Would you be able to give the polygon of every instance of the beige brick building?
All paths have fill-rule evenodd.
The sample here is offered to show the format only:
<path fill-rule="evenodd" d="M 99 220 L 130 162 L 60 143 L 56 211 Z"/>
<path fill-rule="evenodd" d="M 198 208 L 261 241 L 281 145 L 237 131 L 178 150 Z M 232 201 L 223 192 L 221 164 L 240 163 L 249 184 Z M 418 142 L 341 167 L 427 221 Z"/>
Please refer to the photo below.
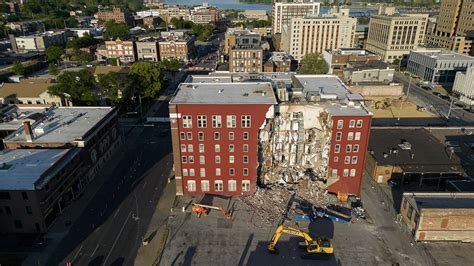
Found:
<path fill-rule="evenodd" d="M 18 83 L 5 83 L 0 86 L 0 104 L 14 104 L 37 105 L 47 105 L 66 106 L 70 106 L 73 104 L 66 99 L 61 99 L 60 97 L 52 95 L 48 93 L 48 88 L 54 84 L 51 79 L 39 78 L 31 78 L 22 80 Z"/>
<path fill-rule="evenodd" d="M 97 52 L 99 57 L 114 58 L 119 59 L 123 62 L 132 62 L 136 61 L 136 51 L 135 46 L 133 41 L 123 41 L 118 39 L 114 41 L 106 41 L 105 44 L 104 50 L 100 49 L 99 48 Z"/>
<path fill-rule="evenodd" d="M 273 33 L 281 33 L 284 25 L 289 25 L 292 18 L 296 18 L 303 17 L 309 15 L 318 15 L 320 11 L 320 3 L 315 0 L 296 0 L 292 1 L 284 0 L 274 0 L 272 10 L 272 23 Z"/>
<path fill-rule="evenodd" d="M 354 42 L 357 19 L 349 17 L 349 9 L 342 9 L 338 10 L 332 10 L 329 15 L 313 16 L 308 16 L 300 18 L 293 18 L 288 28 L 284 27 L 281 40 L 282 44 L 281 49 L 294 57 L 298 61 L 302 59 L 306 54 L 315 53 L 322 54 L 326 49 L 347 48 L 352 47 Z"/>
<path fill-rule="evenodd" d="M 195 37 L 186 35 L 182 32 L 162 32 L 162 37 L 158 43 L 159 47 L 159 51 L 160 61 L 167 59 L 177 59 L 181 61 L 186 62 L 189 60 L 194 49 L 194 45 Z"/>
<path fill-rule="evenodd" d="M 384 62 L 392 62 L 396 59 L 400 59 L 412 50 L 416 49 L 425 42 L 425 35 L 428 19 L 428 14 L 408 14 L 404 15 L 396 14 L 381 14 L 370 17 L 369 30 L 366 48 L 367 50 L 380 56 Z"/>
<path fill-rule="evenodd" d="M 437 21 L 437 25 L 434 33 L 427 35 L 427 43 L 431 44 L 461 53 L 474 55 L 474 51 L 471 49 L 473 40 L 468 37 L 468 33 L 474 31 L 474 1 L 458 0 L 441 0 L 440 7 L 440 13 Z"/>
<path fill-rule="evenodd" d="M 263 68 L 263 49 L 257 46 L 249 47 L 245 47 L 241 46 L 232 48 L 229 57 L 229 68 L 230 72 L 244 72 L 257 73 L 262 72 Z"/>
<path fill-rule="evenodd" d="M 112 10 L 103 10 L 96 13 L 97 19 L 104 22 L 110 21 L 114 21 L 118 23 L 124 23 L 128 25 L 133 25 L 133 17 L 126 11 L 124 11 L 119 8 L 114 7 Z"/>

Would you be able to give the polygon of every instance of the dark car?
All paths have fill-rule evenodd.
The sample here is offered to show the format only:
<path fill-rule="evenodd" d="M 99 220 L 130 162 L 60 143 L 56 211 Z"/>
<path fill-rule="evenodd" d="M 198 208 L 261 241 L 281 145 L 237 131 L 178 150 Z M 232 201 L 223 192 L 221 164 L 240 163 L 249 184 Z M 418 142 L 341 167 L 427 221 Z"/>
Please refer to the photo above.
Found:
<path fill-rule="evenodd" d="M 440 96 L 441 94 L 441 93 L 434 91 L 436 92 L 432 92 L 433 95 Z"/>

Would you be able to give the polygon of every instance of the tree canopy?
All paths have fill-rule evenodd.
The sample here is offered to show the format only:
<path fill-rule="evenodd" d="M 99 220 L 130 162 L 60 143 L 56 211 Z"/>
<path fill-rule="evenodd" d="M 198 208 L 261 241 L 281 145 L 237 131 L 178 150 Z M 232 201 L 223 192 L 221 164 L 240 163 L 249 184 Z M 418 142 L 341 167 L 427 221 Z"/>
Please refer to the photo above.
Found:
<path fill-rule="evenodd" d="M 129 31 L 128 26 L 124 23 L 118 23 L 112 20 L 111 21 L 107 21 L 105 24 L 105 28 L 106 28 L 104 35 L 104 39 L 109 40 L 114 40 L 118 38 L 122 39 L 123 40 L 128 39 L 129 35 Z"/>
<path fill-rule="evenodd" d="M 153 63 L 149 62 L 140 62 L 133 64 L 130 70 L 130 77 L 134 80 L 137 87 L 137 91 L 146 97 L 152 98 L 156 96 L 161 89 L 161 85 L 162 77 L 160 68 L 156 67 Z"/>
<path fill-rule="evenodd" d="M 133 94 L 134 90 L 134 80 L 128 76 L 117 72 L 111 72 L 106 74 L 102 74 L 98 76 L 98 84 L 99 90 L 102 96 L 110 100 L 115 104 L 123 102 L 130 98 Z"/>
<path fill-rule="evenodd" d="M 95 39 L 91 36 L 87 34 L 86 34 L 82 37 L 78 37 L 74 38 L 68 42 L 67 47 L 70 48 L 78 49 L 91 46 L 98 43 L 98 40 Z"/>
<path fill-rule="evenodd" d="M 160 65 L 159 65 L 162 70 L 173 71 L 178 71 L 182 66 L 182 62 L 175 58 L 171 58 L 169 59 L 165 59 L 161 61 Z"/>
<path fill-rule="evenodd" d="M 48 66 L 48 72 L 50 75 L 57 76 L 60 72 L 60 71 L 57 65 L 52 63 L 51 62 Z"/>
<path fill-rule="evenodd" d="M 19 61 L 15 61 L 12 66 L 12 70 L 14 74 L 19 75 L 24 75 L 25 73 L 25 69 L 23 65 Z"/>
<path fill-rule="evenodd" d="M 95 104 L 97 100 L 97 96 L 93 92 L 96 85 L 95 78 L 88 69 L 84 69 L 79 71 L 67 71 L 58 76 L 55 85 L 51 86 L 48 90 L 50 94 L 55 95 L 60 97 L 69 98 L 75 106 L 91 105 Z"/>
<path fill-rule="evenodd" d="M 51 46 L 46 49 L 46 52 L 47 60 L 51 62 L 56 61 L 57 61 L 62 58 L 60 57 L 65 54 L 65 49 L 59 46 Z"/>
<path fill-rule="evenodd" d="M 299 74 L 327 74 L 329 70 L 329 67 L 325 60 L 320 56 L 322 55 L 315 53 L 311 53 L 313 54 L 309 54 L 305 55 L 301 61 L 301 65 L 299 70 L 298 71 Z"/>

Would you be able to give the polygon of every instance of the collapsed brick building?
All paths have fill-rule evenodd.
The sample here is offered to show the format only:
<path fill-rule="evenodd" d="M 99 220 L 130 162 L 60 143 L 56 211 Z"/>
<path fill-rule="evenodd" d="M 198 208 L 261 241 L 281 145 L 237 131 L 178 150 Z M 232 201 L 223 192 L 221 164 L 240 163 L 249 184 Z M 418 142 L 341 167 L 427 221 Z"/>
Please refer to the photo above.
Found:
<path fill-rule="evenodd" d="M 170 102 L 170 117 L 172 130 L 175 174 L 177 181 L 177 194 L 205 194 L 246 195 L 254 193 L 258 185 L 266 186 L 294 184 L 304 180 L 318 181 L 328 192 L 342 196 L 359 195 L 365 155 L 367 148 L 372 115 L 364 106 L 363 99 L 359 94 L 352 94 L 335 75 L 298 75 L 290 73 L 240 74 L 222 74 L 214 73 L 208 76 L 189 76 L 187 80 L 181 84 Z M 192 137 L 194 129 L 198 136 Z M 206 127 L 202 127 L 205 119 Z"/>

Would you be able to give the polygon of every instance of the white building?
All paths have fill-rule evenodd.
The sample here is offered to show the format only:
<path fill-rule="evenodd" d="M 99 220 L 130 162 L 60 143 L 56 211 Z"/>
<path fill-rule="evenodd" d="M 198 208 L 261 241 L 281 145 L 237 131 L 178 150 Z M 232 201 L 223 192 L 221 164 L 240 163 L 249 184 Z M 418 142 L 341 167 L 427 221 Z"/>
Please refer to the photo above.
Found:
<path fill-rule="evenodd" d="M 318 15 L 320 12 L 320 3 L 315 0 L 295 0 L 291 3 L 279 2 L 275 0 L 273 4 L 272 11 L 272 23 L 273 33 L 281 33 L 284 25 L 289 25 L 292 18 L 296 18 L 303 17 L 309 15 Z"/>
<path fill-rule="evenodd" d="M 468 69 L 464 72 L 457 72 L 456 75 L 454 84 L 453 89 L 454 93 L 458 94 L 459 96 L 460 101 L 461 101 L 468 105 L 473 106 L 474 104 L 474 67 L 468 67 Z"/>
<path fill-rule="evenodd" d="M 341 9 L 337 11 L 334 10 L 329 14 L 314 16 L 308 16 L 300 18 L 293 18 L 289 27 L 285 27 L 281 37 L 282 41 L 281 49 L 290 54 L 298 61 L 302 59 L 306 54 L 315 53 L 321 54 L 327 49 L 348 48 L 353 47 L 357 23 L 357 19 L 349 17 L 349 9 Z"/>

